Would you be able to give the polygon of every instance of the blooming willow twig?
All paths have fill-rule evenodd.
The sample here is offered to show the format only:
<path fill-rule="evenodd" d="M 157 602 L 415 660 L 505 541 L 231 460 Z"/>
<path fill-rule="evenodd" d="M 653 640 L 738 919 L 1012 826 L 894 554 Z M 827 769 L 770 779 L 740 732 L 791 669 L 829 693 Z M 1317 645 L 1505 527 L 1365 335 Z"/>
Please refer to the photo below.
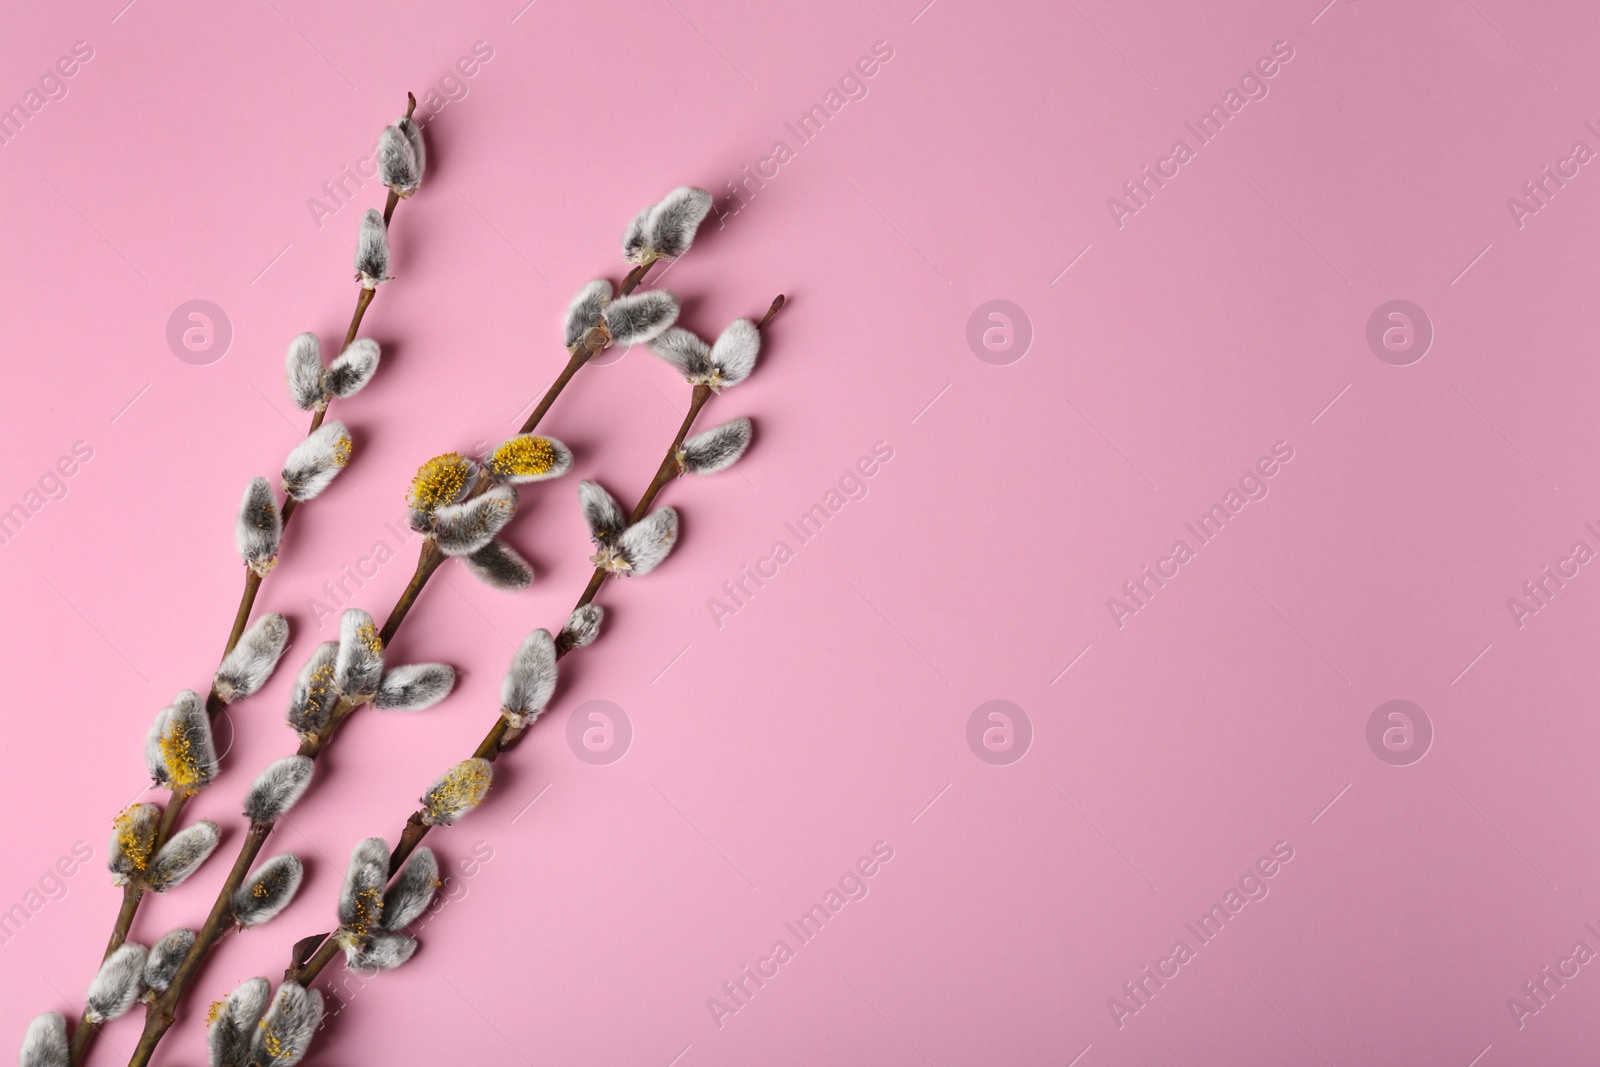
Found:
<path fill-rule="evenodd" d="M 290 772 L 276 763 L 258 779 L 244 808 L 250 822 L 229 875 L 182 960 L 159 993 L 150 998 L 144 1029 L 129 1066 L 143 1067 L 176 1019 L 176 1010 L 212 946 L 231 929 L 266 923 L 290 903 L 301 882 L 299 860 L 287 853 L 252 867 L 272 832 L 277 817 L 305 791 L 313 765 L 345 720 L 363 706 L 407 710 L 430 706 L 448 695 L 455 673 L 442 663 L 385 669 L 384 652 L 428 579 L 446 559 L 460 556 L 474 574 L 495 588 L 518 590 L 532 582 L 532 568 L 496 536 L 515 515 L 518 485 L 559 477 L 571 469 L 572 455 L 561 442 L 531 433 L 579 368 L 607 345 L 649 342 L 673 324 L 679 306 L 676 298 L 665 292 L 632 293 L 655 260 L 686 251 L 711 202 L 704 190 L 679 189 L 649 210 L 670 216 L 649 228 L 623 292 L 612 298 L 609 283 L 590 283 L 568 312 L 569 362 L 516 435 L 491 450 L 481 464 L 453 452 L 423 464 L 408 493 L 411 526 L 424 536 L 416 572 L 380 630 L 365 611 L 350 609 L 342 616 L 340 639 L 314 649 L 296 683 L 287 718 L 301 738 L 292 788 L 279 788 Z M 366 226 L 357 261 L 363 287 L 383 281 L 387 258 L 370 252 Z M 320 997 L 292 983 L 280 986 L 278 998 L 289 997 L 298 1016 L 320 1016 Z M 296 1043 L 284 1037 L 281 1051 L 249 1044 L 250 1063 L 288 1064 Z M 365 958 L 399 961 L 400 940 L 368 940 Z M 234 1020 L 254 1016 L 270 1030 L 273 1010 L 255 1011 L 255 994 L 247 990 Z M 218 1038 L 213 1057 L 243 1055 L 244 1044 Z M 182 773 L 200 777 L 203 752 Z M 313 485 L 322 467 L 308 467 L 303 481 Z M 406 139 L 386 136 L 386 142 L 398 151 Z M 362 373 L 358 361 L 349 373 Z"/>
<path fill-rule="evenodd" d="M 222 657 L 206 698 L 186 689 L 157 717 L 146 750 L 154 783 L 171 791 L 166 807 L 140 803 L 124 811 L 114 822 L 109 862 L 115 884 L 123 886 L 123 897 L 90 998 L 63 1058 L 69 1063 L 83 1063 L 101 1023 L 128 1010 L 122 994 L 132 987 L 135 995 L 165 989 L 176 946 L 193 931 L 174 931 L 157 944 L 167 951 L 149 959 L 150 974 L 134 976 L 133 951 L 122 951 L 145 893 L 168 891 L 197 870 L 217 844 L 217 825 L 206 821 L 174 833 L 189 798 L 213 778 L 218 767 L 210 726 L 225 707 L 257 692 L 270 677 L 288 641 L 288 624 L 281 614 L 269 614 L 249 624 L 262 581 L 276 565 L 284 531 L 297 506 L 322 492 L 349 460 L 352 442 L 341 422 L 323 423 L 331 401 L 355 396 L 375 375 L 380 355 L 377 343 L 356 336 L 375 289 L 364 280 L 341 353 L 324 368 L 316 336 L 303 333 L 290 344 L 286 364 L 291 400 L 313 414 L 307 437 L 290 452 L 280 473 L 285 500 L 280 507 L 270 481 L 256 477 L 247 484 L 236 522 L 235 543 L 245 567 L 244 586 Z M 372 210 L 363 221 L 357 266 L 377 255 L 387 264 L 387 224 L 398 198 L 415 192 L 422 173 L 423 147 L 420 132 L 410 118 L 416 101 L 408 95 L 407 114 L 385 130 L 381 145 L 405 164 L 407 182 L 392 188 L 383 216 Z M 56 1029 L 45 1025 L 37 1053 L 43 1055 Z"/>
<path fill-rule="evenodd" d="M 758 324 L 739 319 L 711 346 L 685 331 L 669 331 L 651 348 L 683 372 L 693 387 L 690 407 L 641 499 L 627 516 L 612 496 L 594 482 L 580 483 L 580 504 L 597 547 L 595 571 L 557 637 L 542 628 L 529 634 L 517 651 L 503 682 L 499 715 L 471 757 L 454 765 L 428 787 L 391 852 L 384 838 L 369 838 L 355 847 L 340 899 L 338 929 L 297 941 L 282 980 L 283 989 L 305 990 L 342 951 L 348 968 L 389 970 L 410 960 L 418 944 L 401 930 L 430 904 L 439 866 L 431 850 L 420 843 L 434 826 L 449 826 L 484 802 L 492 782 L 494 761 L 511 749 L 548 707 L 556 689 L 559 659 L 599 637 L 604 611 L 594 600 L 608 578 L 648 574 L 668 555 L 676 542 L 677 512 L 671 507 L 649 510 L 667 483 L 684 474 L 708 474 L 727 469 L 741 458 L 751 441 L 751 420 L 740 417 L 689 438 L 689 431 L 711 397 L 748 376 L 759 354 L 760 331 L 786 303 L 780 294 Z"/>

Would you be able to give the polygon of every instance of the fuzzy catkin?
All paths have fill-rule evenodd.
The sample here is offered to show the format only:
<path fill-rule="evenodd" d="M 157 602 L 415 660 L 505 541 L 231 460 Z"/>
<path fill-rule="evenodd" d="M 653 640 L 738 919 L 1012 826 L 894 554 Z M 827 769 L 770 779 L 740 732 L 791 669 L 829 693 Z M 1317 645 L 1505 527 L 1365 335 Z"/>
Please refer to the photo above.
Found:
<path fill-rule="evenodd" d="M 374 706 L 379 709 L 408 711 L 425 709 L 434 706 L 448 696 L 455 683 L 455 672 L 449 665 L 435 663 L 398 666 L 384 674 L 374 700 Z"/>
<path fill-rule="evenodd" d="M 309 786 L 315 765 L 310 757 L 299 755 L 292 755 L 273 762 L 258 776 L 246 796 L 242 813 L 253 823 L 270 825 L 291 808 L 301 797 Z"/>
<path fill-rule="evenodd" d="M 59 1013 L 51 1012 L 42 1014 L 33 1019 L 26 1032 L 19 1053 L 19 1067 L 70 1067 L 70 1050 L 65 1017 Z"/>
<path fill-rule="evenodd" d="M 677 455 L 680 468 L 685 473 L 704 475 L 718 472 L 733 466 L 743 455 L 751 442 L 753 426 L 750 419 L 741 417 L 719 425 L 685 440 Z"/>
<path fill-rule="evenodd" d="M 143 977 L 145 987 L 156 992 L 165 992 L 197 937 L 195 930 L 179 928 L 168 932 L 151 947 L 146 959 Z"/>
<path fill-rule="evenodd" d="M 286 372 L 291 399 L 299 409 L 310 411 L 326 406 L 327 399 L 324 393 L 322 381 L 324 370 L 320 352 L 320 343 L 316 335 L 308 332 L 298 335 L 291 341 L 286 354 Z"/>
<path fill-rule="evenodd" d="M 548 630 L 538 628 L 526 636 L 514 656 L 502 683 L 501 694 L 502 712 L 514 726 L 523 726 L 537 718 L 553 695 L 558 680 L 558 667 L 554 640 Z"/>
<path fill-rule="evenodd" d="M 281 515 L 270 483 L 266 478 L 256 477 L 248 483 L 242 499 L 235 526 L 235 544 L 242 560 L 257 576 L 263 576 L 276 565 L 282 536 Z"/>
<path fill-rule="evenodd" d="M 145 878 L 146 883 L 153 892 L 162 893 L 180 884 L 198 870 L 214 851 L 219 841 L 219 827 L 214 821 L 202 820 L 174 834 L 160 849 L 151 862 Z"/>
<path fill-rule="evenodd" d="M 232 651 L 223 659 L 214 677 L 213 684 L 218 698 L 227 704 L 254 694 L 269 680 L 287 646 L 290 631 L 287 621 L 280 613 L 269 613 L 256 620 L 244 633 Z"/>
<path fill-rule="evenodd" d="M 362 217 L 358 237 L 358 245 L 354 263 L 357 279 L 364 288 L 371 290 L 389 280 L 389 250 L 386 225 L 381 212 L 375 209 L 368 209 Z"/>
<path fill-rule="evenodd" d="M 532 583 L 534 575 L 531 565 L 509 545 L 497 540 L 493 540 L 464 558 L 469 570 L 481 581 L 492 588 L 504 591 L 520 591 Z"/>
<path fill-rule="evenodd" d="M 272 919 L 291 903 L 303 879 L 303 865 L 297 856 L 286 853 L 273 857 L 255 869 L 234 895 L 232 903 L 234 917 L 239 926 L 247 928 L 260 925 Z"/>
<path fill-rule="evenodd" d="M 85 1011 L 85 1019 L 92 1023 L 100 1023 L 120 1017 L 130 1009 L 143 990 L 143 976 L 147 950 L 145 946 L 129 942 L 121 946 L 104 960 L 100 969 L 88 988 Z"/>
<path fill-rule="evenodd" d="M 347 609 L 341 614 L 339 646 L 335 661 L 334 685 L 345 698 L 376 694 L 383 670 L 383 643 L 371 614 L 361 609 Z"/>
<path fill-rule="evenodd" d="M 382 915 L 382 926 L 385 931 L 397 932 L 416 920 L 432 902 L 440 883 L 438 861 L 431 849 L 423 845 L 414 852 L 384 896 Z"/>

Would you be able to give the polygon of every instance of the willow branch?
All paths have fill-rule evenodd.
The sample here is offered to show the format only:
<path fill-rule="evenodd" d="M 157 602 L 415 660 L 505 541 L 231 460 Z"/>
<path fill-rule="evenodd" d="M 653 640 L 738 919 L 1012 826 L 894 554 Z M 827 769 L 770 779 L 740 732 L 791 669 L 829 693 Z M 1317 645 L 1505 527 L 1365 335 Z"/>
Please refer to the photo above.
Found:
<path fill-rule="evenodd" d="M 244 585 L 220 662 L 233 652 L 248 626 L 264 577 L 246 566 Z M 141 878 L 135 877 L 124 888 L 124 898 L 103 957 L 108 957 L 126 941 L 146 890 Z M 150 851 L 153 856 L 173 833 L 192 793 L 173 793 L 164 810 Z M 72 1033 L 71 1064 L 76 1067 L 84 1061 L 99 1029 L 84 1016 Z M 356 337 L 364 317 L 377 292 L 362 286 L 340 352 L 349 347 Z M 225 706 L 213 684 L 205 700 L 208 717 L 213 723 Z M 300 502 L 289 496 L 280 508 L 280 529 L 285 532 Z M 328 409 L 325 405 L 315 411 L 307 431 L 308 437 L 321 427 Z M 383 216 L 386 230 L 400 198 L 390 190 Z M 416 105 L 415 95 L 408 93 L 407 118 L 412 117 Z"/>
<path fill-rule="evenodd" d="M 646 515 L 664 487 L 681 474 L 678 452 L 701 412 L 715 394 L 708 385 L 694 385 L 689 408 L 653 477 L 630 514 L 628 524 L 637 523 Z M 306 985 L 315 980 L 338 953 L 340 947 L 331 932 L 296 942 L 294 956 L 283 975 L 283 981 Z M 393 877 L 421 843 L 432 827 L 424 818 L 425 810 L 419 809 L 408 817 L 397 844 L 389 855 L 388 876 Z M 509 751 L 533 723 L 523 728 L 513 727 L 504 715 L 498 715 L 495 722 L 472 754 L 493 764 L 502 753 Z M 587 585 L 573 607 L 573 612 L 594 601 L 611 572 L 602 567 L 596 567 Z M 778 295 L 756 327 L 762 330 L 785 304 L 785 296 Z M 558 640 L 555 655 L 558 661 L 574 649 Z M 311 954 L 305 952 L 321 938 L 321 942 Z"/>
<path fill-rule="evenodd" d="M 147 1007 L 145 1027 L 128 1067 L 144 1067 L 173 1023 L 187 988 L 214 944 L 232 927 L 230 902 L 270 835 L 273 825 L 251 824 L 228 880 L 222 885 L 207 921 L 166 991 Z M 430 577 L 449 559 L 430 538 L 423 541 L 412 578 L 390 611 L 378 635 L 385 648 L 396 635 Z M 570 347 L 568 361 L 519 430 L 523 434 L 532 432 L 579 370 L 603 347 L 604 342 L 584 339 Z M 314 737 L 303 740 L 296 754 L 315 760 L 329 747 L 340 725 L 364 703 L 341 699 L 328 725 Z M 623 282 L 621 294 L 633 291 L 643 280 L 651 265 L 646 263 L 631 270 Z M 352 323 L 352 333 L 371 296 L 357 305 L 357 321 Z M 687 422 L 677 441 L 687 432 Z M 390 211 L 395 198 L 391 192 Z"/>

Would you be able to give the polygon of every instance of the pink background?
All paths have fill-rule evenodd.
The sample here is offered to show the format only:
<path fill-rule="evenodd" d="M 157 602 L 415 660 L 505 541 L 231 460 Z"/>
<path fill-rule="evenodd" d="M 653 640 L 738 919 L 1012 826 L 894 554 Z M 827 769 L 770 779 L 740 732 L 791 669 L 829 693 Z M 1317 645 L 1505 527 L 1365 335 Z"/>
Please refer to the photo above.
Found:
<path fill-rule="evenodd" d="M 713 189 L 725 216 L 666 277 L 702 333 L 790 293 L 757 375 L 708 410 L 757 420 L 758 444 L 737 471 L 668 489 L 685 522 L 681 547 L 656 576 L 607 589 L 608 634 L 569 665 L 550 716 L 504 766 L 487 807 L 432 842 L 456 875 L 414 961 L 359 988 L 307 1062 L 748 1064 L 1587 1063 L 1600 1036 L 1600 972 L 1587 965 L 1519 1028 L 1506 1002 L 1600 927 L 1596 700 L 1600 581 L 1588 565 L 1519 629 L 1506 602 L 1600 523 L 1600 373 L 1592 359 L 1600 180 L 1587 165 L 1519 228 L 1506 203 L 1600 124 L 1599 25 L 1585 4 L 1465 0 L 1186 4 L 924 2 L 312 4 L 99 1 L 5 15 L 0 102 L 17 100 L 78 40 L 94 55 L 0 153 L 8 386 L 0 403 L 0 509 L 19 502 L 79 440 L 94 454 L 0 551 L 8 731 L 0 762 L 6 844 L 0 910 L 20 902 L 80 839 L 95 855 L 0 948 L 0 1043 L 14 1049 L 34 1012 L 78 1009 L 119 898 L 102 869 L 108 821 L 139 789 L 146 724 L 181 686 L 204 689 L 238 596 L 231 519 L 246 478 L 274 472 L 305 424 L 283 390 L 282 350 L 295 332 L 341 335 L 355 294 L 349 266 L 359 212 L 382 201 L 375 181 L 318 224 L 306 202 L 369 152 L 381 125 L 484 41 L 493 54 L 428 123 L 429 181 L 395 216 L 395 273 L 366 320 L 386 355 L 375 385 L 336 410 L 358 440 L 350 470 L 295 523 L 259 606 L 291 617 L 295 645 L 269 689 L 238 709 L 224 777 L 193 806 L 239 834 L 238 797 L 257 767 L 294 746 L 281 715 L 294 670 L 321 638 L 311 598 L 399 524 L 405 480 L 429 454 L 478 447 L 507 432 L 560 365 L 559 311 L 585 279 L 623 274 L 617 241 L 635 211 L 678 183 Z M 345 857 L 357 837 L 396 833 L 422 787 L 488 728 L 511 645 L 533 626 L 558 626 L 589 571 L 571 479 L 529 491 L 511 537 L 541 572 L 527 594 L 501 595 L 451 568 L 427 590 L 391 658 L 450 661 L 464 677 L 448 703 L 411 717 L 358 715 L 274 844 L 307 860 L 308 882 L 283 918 L 225 942 L 202 977 L 195 1012 L 248 975 L 280 973 L 292 941 L 329 927 Z M 544 426 L 624 498 L 638 494 L 687 401 L 670 369 L 638 351 L 582 373 Z M 1268 487 L 1120 629 L 1107 604 L 1279 440 L 1294 450 Z M 1120 228 L 1107 204 L 1281 40 L 1294 53 L 1253 101 Z M 1109 1004 L 1279 841 L 1294 851 L 1268 888 L 1120 1027 Z M 1422 306 L 1436 333 L 1425 359 L 1393 367 L 1367 347 L 1367 317 L 1397 297 Z M 1368 716 L 1391 698 L 1419 704 L 1436 734 L 1421 762 L 1388 766 L 1367 745 Z M 584 764 L 565 740 L 571 709 L 595 699 L 624 708 L 635 736 L 620 762 Z M 167 317 L 192 298 L 220 304 L 235 331 L 225 357 L 201 367 L 174 358 Z M 1034 736 L 1022 760 L 995 767 L 967 745 L 973 710 L 997 698 L 1023 708 Z M 784 930 L 880 840 L 894 856 L 808 945 Z M 968 317 L 995 298 L 1022 308 L 1034 338 L 993 365 L 968 347 Z M 140 915 L 137 940 L 198 921 L 228 866 L 222 858 Z M 880 441 L 894 454 L 808 545 L 785 531 Z M 787 129 L 879 42 L 893 55 L 807 145 Z M 783 938 L 796 955 L 720 1028 L 706 1002 Z M 782 538 L 795 557 L 720 626 L 708 602 Z M 414 542 L 360 588 L 356 603 L 382 615 L 409 576 Z M 741 209 L 728 187 L 780 140 L 793 154 Z M 156 1062 L 203 1063 L 202 1029 L 191 1014 Z M 97 1063 L 132 1049 L 137 1014 L 108 1029 Z"/>

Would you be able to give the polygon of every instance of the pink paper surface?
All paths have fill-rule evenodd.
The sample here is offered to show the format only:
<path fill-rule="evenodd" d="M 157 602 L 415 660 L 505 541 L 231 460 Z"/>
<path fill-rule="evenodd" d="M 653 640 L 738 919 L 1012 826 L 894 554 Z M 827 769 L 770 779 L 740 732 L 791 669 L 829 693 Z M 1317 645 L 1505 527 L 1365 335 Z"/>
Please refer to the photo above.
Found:
<path fill-rule="evenodd" d="M 0 647 L 7 689 L 0 894 L 0 1043 L 15 1048 L 34 1013 L 77 1014 L 120 898 L 103 869 L 110 819 L 141 793 L 144 731 L 179 688 L 205 689 L 237 603 L 233 514 L 247 478 L 273 474 L 306 425 L 284 392 L 283 349 L 302 330 L 336 345 L 356 294 L 350 264 L 360 212 L 384 199 L 364 161 L 410 89 L 423 98 L 431 165 L 422 191 L 395 215 L 393 273 L 365 320 L 385 359 L 371 388 L 335 409 L 357 441 L 351 467 L 296 519 L 257 607 L 289 616 L 294 644 L 266 691 L 229 712 L 223 776 L 189 810 L 226 827 L 219 858 L 138 916 L 136 941 L 200 922 L 242 836 L 238 799 L 257 769 L 295 745 L 281 715 L 297 668 L 348 603 L 383 616 L 411 573 L 403 489 L 422 459 L 505 436 L 559 368 L 561 309 L 587 278 L 623 276 L 618 238 L 637 210 L 681 183 L 710 188 L 718 205 L 691 254 L 657 279 L 684 296 L 683 324 L 707 335 L 789 293 L 753 379 L 712 403 L 704 424 L 749 414 L 757 443 L 736 470 L 667 488 L 684 521 L 680 548 L 653 576 L 606 587 L 606 635 L 565 662 L 557 702 L 500 771 L 486 807 L 431 839 L 452 877 L 409 965 L 378 977 L 324 976 L 343 1003 L 306 1062 L 653 1064 L 1582 1064 L 1600 1039 L 1600 852 L 1596 848 L 1600 499 L 1595 251 L 1600 233 L 1600 27 L 1585 4 L 1463 0 L 1181 4 L 909 2 L 312 4 L 99 0 L 5 14 L 0 104 L 19 103 L 0 149 L 8 387 L 0 403 Z M 527 593 L 499 594 L 453 565 L 431 583 L 389 654 L 456 665 L 458 691 L 433 711 L 355 716 L 267 852 L 296 851 L 309 876 L 283 917 L 222 942 L 156 1063 L 203 1064 L 203 1008 L 252 974 L 280 975 L 293 941 L 329 928 L 348 849 L 363 836 L 396 836 L 422 789 L 492 725 L 511 648 L 533 627 L 557 628 L 590 572 L 576 478 L 637 497 L 687 405 L 688 386 L 638 348 L 583 371 L 542 426 L 577 453 L 574 475 L 527 491 L 509 537 L 539 571 Z M 93 1062 L 121 1063 L 138 1038 L 140 1011 L 107 1027 Z"/>

